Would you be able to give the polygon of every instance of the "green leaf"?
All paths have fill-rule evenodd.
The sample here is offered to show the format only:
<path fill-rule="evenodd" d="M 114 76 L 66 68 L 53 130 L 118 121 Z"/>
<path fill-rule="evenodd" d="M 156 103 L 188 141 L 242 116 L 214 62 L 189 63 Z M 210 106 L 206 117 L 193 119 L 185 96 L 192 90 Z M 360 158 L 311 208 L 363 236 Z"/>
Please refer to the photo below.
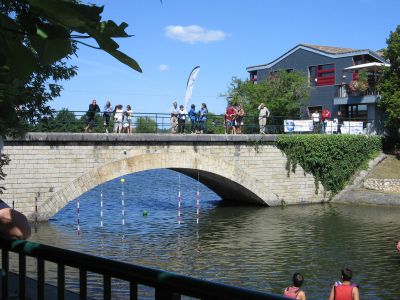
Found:
<path fill-rule="evenodd" d="M 37 29 L 37 35 L 41 36 L 40 37 L 45 39 L 49 37 L 48 36 L 42 29 L 38 28 Z"/>
<path fill-rule="evenodd" d="M 97 27 L 98 31 L 103 34 L 110 37 L 127 37 L 131 36 L 129 35 L 125 32 L 125 30 L 128 26 L 128 24 L 124 22 L 122 23 L 118 26 L 114 21 L 110 20 L 106 21 L 104 21 L 100 23 Z"/>
<path fill-rule="evenodd" d="M 30 37 L 31 44 L 37 53 L 40 61 L 43 64 L 51 64 L 63 58 L 68 55 L 72 52 L 72 47 L 70 39 L 44 39 L 40 37 Z"/>
<path fill-rule="evenodd" d="M 28 77 L 34 71 L 35 67 L 35 59 L 31 49 L 27 48 L 17 41 L 8 39 L 6 42 L 5 52 L 6 60 L 5 66 L 9 68 L 9 72 L 12 77 L 24 79 Z"/>
<path fill-rule="evenodd" d="M 91 23 L 98 23 L 101 19 L 100 15 L 103 11 L 103 7 L 99 7 L 94 5 L 88 5 L 80 4 L 73 2 L 69 1 L 51 0 L 26 0 L 30 5 L 42 15 L 50 19 L 55 22 L 71 28 L 78 27 L 84 27 Z"/>
<path fill-rule="evenodd" d="M 142 73 L 142 70 L 137 62 L 133 59 L 120 51 L 116 50 L 109 50 L 111 51 L 105 50 L 107 52 L 111 55 L 113 56 L 121 62 L 125 64 L 135 70 L 141 73 Z"/>

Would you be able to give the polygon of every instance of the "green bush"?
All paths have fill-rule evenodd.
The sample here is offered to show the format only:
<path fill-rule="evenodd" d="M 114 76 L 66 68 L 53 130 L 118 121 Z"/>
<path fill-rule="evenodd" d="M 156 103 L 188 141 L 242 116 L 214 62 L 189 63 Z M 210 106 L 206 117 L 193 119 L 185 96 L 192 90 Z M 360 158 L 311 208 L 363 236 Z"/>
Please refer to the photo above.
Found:
<path fill-rule="evenodd" d="M 382 148 L 382 138 L 378 136 L 352 135 L 328 135 L 313 134 L 309 135 L 287 135 L 279 136 L 276 142 L 278 148 L 286 154 L 288 160 L 287 163 L 288 177 L 291 171 L 295 173 L 297 165 L 300 165 L 306 173 L 311 173 L 315 177 L 316 191 L 320 181 L 325 190 L 331 192 L 331 196 L 337 193 L 345 187 L 351 177 L 359 170 L 366 167 L 369 160 L 378 154 Z"/>

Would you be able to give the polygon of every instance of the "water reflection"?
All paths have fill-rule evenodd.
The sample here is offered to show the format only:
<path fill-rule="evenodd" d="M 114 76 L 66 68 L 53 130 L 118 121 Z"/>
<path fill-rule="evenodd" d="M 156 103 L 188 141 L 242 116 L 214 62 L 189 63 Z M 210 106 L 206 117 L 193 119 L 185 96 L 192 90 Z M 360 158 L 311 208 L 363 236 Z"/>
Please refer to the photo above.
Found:
<path fill-rule="evenodd" d="M 280 294 L 283 288 L 287 286 L 293 272 L 298 271 L 305 275 L 304 288 L 309 299 L 328 298 L 331 283 L 338 279 L 340 270 L 344 265 L 352 268 L 355 274 L 354 280 L 361 286 L 361 294 L 363 299 L 397 299 L 400 259 L 395 250 L 396 241 L 400 238 L 400 208 L 342 205 L 335 204 L 319 205 L 291 206 L 284 209 L 274 208 L 219 205 L 218 196 L 204 186 L 200 187 L 201 199 L 200 222 L 196 225 L 196 198 L 197 182 L 181 175 L 182 205 L 182 225 L 177 225 L 177 212 L 178 174 L 168 170 L 154 170 L 125 176 L 125 227 L 121 223 L 121 184 L 118 178 L 83 194 L 80 199 L 80 213 L 81 235 L 76 236 L 76 203 L 72 202 L 59 213 L 51 222 L 39 225 L 37 233 L 33 235 L 32 240 L 70 249 L 140 265 L 162 269 L 199 278 Z M 100 190 L 104 194 L 104 227 L 100 226 Z M 119 289 L 123 300 L 123 285 Z M 142 214 L 145 209 L 148 213 L 147 217 Z"/>

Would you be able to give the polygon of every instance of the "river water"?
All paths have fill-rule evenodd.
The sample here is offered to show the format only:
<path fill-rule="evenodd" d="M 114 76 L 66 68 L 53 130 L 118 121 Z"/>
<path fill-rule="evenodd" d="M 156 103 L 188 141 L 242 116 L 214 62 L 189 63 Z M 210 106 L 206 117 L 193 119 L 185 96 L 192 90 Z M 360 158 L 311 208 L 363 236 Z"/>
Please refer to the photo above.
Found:
<path fill-rule="evenodd" d="M 395 207 L 360 206 L 337 204 L 324 204 L 268 208 L 249 206 L 235 206 L 223 203 L 216 194 L 190 178 L 170 170 L 153 170 L 124 176 L 124 183 L 118 178 L 95 188 L 80 197 L 80 236 L 76 232 L 77 217 L 76 200 L 71 202 L 47 223 L 39 225 L 31 240 L 42 243 L 126 262 L 174 272 L 194 277 L 281 295 L 284 287 L 290 284 L 291 275 L 295 272 L 300 272 L 305 276 L 304 289 L 308 299 L 327 299 L 333 282 L 339 279 L 340 269 L 346 266 L 354 271 L 354 282 L 360 285 L 361 299 L 400 299 L 399 279 L 400 275 L 400 258 L 396 250 L 396 243 L 400 238 L 400 209 Z M 178 194 L 179 186 L 182 193 L 182 224 L 177 223 Z M 115 284 L 115 299 L 126 299 L 126 287 Z M 89 296 L 97 297 L 101 291 L 96 285 L 97 278 L 88 279 L 96 286 L 89 291 Z M 200 194 L 199 224 L 196 223 L 196 192 L 199 188 Z M 103 227 L 100 216 L 100 196 L 103 192 Z M 125 225 L 122 225 L 122 190 L 125 207 Z M 144 291 L 141 298 L 146 298 L 148 292 Z"/>

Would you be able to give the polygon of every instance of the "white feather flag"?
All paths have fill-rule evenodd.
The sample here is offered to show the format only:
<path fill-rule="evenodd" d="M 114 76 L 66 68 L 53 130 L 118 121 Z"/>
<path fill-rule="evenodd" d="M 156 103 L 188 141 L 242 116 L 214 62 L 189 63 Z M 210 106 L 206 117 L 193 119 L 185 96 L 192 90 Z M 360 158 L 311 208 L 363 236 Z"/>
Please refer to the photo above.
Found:
<path fill-rule="evenodd" d="M 187 84 L 185 98 L 185 110 L 187 107 L 188 101 L 189 101 L 192 95 L 192 92 L 195 80 L 200 69 L 200 66 L 196 66 L 191 72 L 188 79 Z"/>

